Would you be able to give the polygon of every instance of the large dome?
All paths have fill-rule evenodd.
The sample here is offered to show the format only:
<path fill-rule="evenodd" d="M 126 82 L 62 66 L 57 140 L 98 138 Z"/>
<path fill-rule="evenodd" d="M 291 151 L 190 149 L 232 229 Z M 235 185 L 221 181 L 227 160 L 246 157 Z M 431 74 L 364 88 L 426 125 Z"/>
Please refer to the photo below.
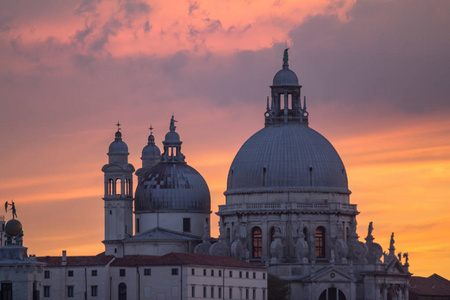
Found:
<path fill-rule="evenodd" d="M 342 161 L 331 143 L 319 133 L 305 125 L 292 123 L 275 126 L 269 126 L 259 131 L 246 141 L 237 154 L 230 168 L 226 194 L 271 191 L 316 191 L 345 193 L 349 194 L 346 171 Z"/>
<path fill-rule="evenodd" d="M 184 163 L 160 163 L 148 171 L 150 172 L 143 180 L 139 182 L 135 195 L 135 210 L 138 212 L 159 210 L 160 211 L 170 210 L 197 211 L 210 212 L 210 193 L 207 184 L 201 175 L 193 168 Z"/>

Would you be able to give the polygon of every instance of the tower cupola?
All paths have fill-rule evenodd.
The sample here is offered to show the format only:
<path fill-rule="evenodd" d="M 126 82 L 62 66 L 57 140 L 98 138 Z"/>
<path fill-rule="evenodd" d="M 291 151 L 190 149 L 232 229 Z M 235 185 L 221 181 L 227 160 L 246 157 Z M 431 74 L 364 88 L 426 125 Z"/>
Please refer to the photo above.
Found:
<path fill-rule="evenodd" d="M 153 128 L 152 126 L 148 129 L 150 129 L 150 134 L 148 138 L 148 144 L 143 148 L 142 153 L 142 164 L 143 168 L 150 168 L 154 166 L 159 162 L 161 158 L 161 154 L 160 149 L 156 146 L 155 141 L 155 139 L 153 135 Z"/>

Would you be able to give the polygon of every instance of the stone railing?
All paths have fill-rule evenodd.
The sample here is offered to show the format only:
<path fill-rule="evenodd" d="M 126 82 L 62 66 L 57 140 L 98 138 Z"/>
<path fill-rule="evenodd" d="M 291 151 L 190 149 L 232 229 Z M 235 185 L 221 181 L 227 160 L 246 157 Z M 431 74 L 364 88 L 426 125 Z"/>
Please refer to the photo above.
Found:
<path fill-rule="evenodd" d="M 256 203 L 252 204 L 245 204 L 223 205 L 219 205 L 219 212 L 250 211 L 266 212 L 269 211 L 281 211 L 290 210 L 310 212 L 342 211 L 345 212 L 356 212 L 356 204 L 329 203 Z"/>

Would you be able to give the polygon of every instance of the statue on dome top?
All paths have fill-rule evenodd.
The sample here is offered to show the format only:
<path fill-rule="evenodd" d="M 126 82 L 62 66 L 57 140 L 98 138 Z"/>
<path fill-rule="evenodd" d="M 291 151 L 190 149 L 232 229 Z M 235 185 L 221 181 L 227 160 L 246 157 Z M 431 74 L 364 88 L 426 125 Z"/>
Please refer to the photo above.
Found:
<path fill-rule="evenodd" d="M 178 121 L 174 120 L 174 116 L 173 114 L 170 122 L 170 126 L 169 128 L 171 132 L 175 131 L 176 128 L 175 123 L 176 122 Z"/>

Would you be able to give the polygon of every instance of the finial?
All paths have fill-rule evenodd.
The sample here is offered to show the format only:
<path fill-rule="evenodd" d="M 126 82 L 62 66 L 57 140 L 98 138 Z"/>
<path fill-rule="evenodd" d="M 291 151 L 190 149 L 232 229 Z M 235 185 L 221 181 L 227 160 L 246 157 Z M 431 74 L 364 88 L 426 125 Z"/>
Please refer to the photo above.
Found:
<path fill-rule="evenodd" d="M 120 127 L 121 123 L 120 125 L 119 120 L 116 125 L 118 127 L 118 131 L 122 130 L 121 129 Z"/>
<path fill-rule="evenodd" d="M 151 136 L 153 133 L 153 131 L 152 133 L 153 129 L 152 124 L 149 129 L 150 131 Z"/>
<path fill-rule="evenodd" d="M 288 61 L 288 52 L 289 48 L 287 48 L 284 50 L 283 61 L 283 66 L 282 64 L 283 69 L 287 69 L 289 68 Z"/>
<path fill-rule="evenodd" d="M 177 122 L 174 118 L 174 116 L 173 114 L 170 122 L 170 128 L 169 126 L 170 131 L 175 131 L 176 127 L 174 123 Z"/>

